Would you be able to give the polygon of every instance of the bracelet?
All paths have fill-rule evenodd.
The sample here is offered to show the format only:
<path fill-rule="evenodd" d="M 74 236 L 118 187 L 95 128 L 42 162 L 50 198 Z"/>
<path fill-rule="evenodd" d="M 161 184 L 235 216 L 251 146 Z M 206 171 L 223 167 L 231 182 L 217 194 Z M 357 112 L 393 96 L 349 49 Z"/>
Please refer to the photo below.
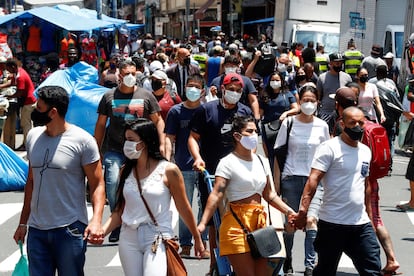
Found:
<path fill-rule="evenodd" d="M 19 224 L 19 227 L 27 227 L 27 224 Z"/>

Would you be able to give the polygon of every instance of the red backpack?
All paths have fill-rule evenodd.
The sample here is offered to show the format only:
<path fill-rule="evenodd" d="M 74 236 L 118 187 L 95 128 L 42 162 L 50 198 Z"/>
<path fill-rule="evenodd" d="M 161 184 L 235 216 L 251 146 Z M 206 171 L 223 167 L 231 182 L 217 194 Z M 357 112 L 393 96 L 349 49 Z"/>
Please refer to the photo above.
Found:
<path fill-rule="evenodd" d="M 389 142 L 387 134 L 385 128 L 378 124 L 367 120 L 365 123 L 365 128 L 363 137 L 362 142 L 370 148 L 372 153 L 372 157 L 370 167 L 370 172 L 369 179 L 378 179 L 388 175 L 391 157 Z"/>

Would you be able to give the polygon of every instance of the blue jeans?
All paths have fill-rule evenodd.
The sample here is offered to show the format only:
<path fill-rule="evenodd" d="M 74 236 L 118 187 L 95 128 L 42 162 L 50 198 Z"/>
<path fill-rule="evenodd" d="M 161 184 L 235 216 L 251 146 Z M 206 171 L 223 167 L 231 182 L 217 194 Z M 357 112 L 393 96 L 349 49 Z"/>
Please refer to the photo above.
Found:
<path fill-rule="evenodd" d="M 125 163 L 125 158 L 123 154 L 118 152 L 108 151 L 104 154 L 103 164 L 104 168 L 105 187 L 106 193 L 107 200 L 108 199 L 111 212 L 115 209 L 116 203 L 116 195 L 118 187 L 119 174 L 121 166 Z"/>
<path fill-rule="evenodd" d="M 28 233 L 27 246 L 29 266 L 30 276 L 54 276 L 57 269 L 59 276 L 84 276 L 84 271 L 83 270 L 85 262 L 86 240 L 83 240 L 83 235 L 86 225 L 78 221 L 64 227 L 47 230 L 41 230 L 31 227 L 29 229 Z"/>
<path fill-rule="evenodd" d="M 182 171 L 183 176 L 184 180 L 187 198 L 191 207 L 194 193 L 196 186 L 198 190 L 198 172 L 194 171 Z M 192 235 L 180 216 L 179 223 L 179 241 L 181 246 L 187 245 L 192 247 Z M 198 222 L 200 221 L 202 214 L 201 208 L 201 204 L 202 203 L 198 202 L 199 209 L 198 216 Z M 202 234 L 202 239 L 206 240 L 208 239 L 207 235 L 208 231 L 204 231 Z"/>
<path fill-rule="evenodd" d="M 320 276 L 335 276 L 337 268 L 342 253 L 344 253 L 352 259 L 355 267 L 361 276 L 370 276 L 381 275 L 380 248 L 374 231 L 370 222 L 362 225 L 343 225 L 326 222 L 320 220 L 318 223 L 318 231 L 315 243 L 315 248 L 318 254 L 318 262 L 313 272 L 313 275 Z"/>

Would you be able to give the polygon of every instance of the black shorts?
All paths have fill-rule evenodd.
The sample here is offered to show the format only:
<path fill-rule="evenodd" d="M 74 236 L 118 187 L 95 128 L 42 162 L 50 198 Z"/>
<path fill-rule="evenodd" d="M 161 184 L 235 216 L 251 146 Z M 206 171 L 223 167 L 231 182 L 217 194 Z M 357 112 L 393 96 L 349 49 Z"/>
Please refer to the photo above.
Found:
<path fill-rule="evenodd" d="M 411 180 L 409 181 L 414 181 L 414 153 L 412 153 L 409 163 L 407 167 L 406 176 L 405 174 L 406 179 Z"/>

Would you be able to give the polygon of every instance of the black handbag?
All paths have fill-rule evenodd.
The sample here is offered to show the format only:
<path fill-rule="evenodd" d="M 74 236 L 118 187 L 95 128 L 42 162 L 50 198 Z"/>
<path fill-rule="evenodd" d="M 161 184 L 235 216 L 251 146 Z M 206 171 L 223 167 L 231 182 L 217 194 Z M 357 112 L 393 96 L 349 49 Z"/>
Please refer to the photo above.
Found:
<path fill-rule="evenodd" d="M 287 131 L 286 140 L 285 144 L 274 149 L 274 155 L 277 160 L 279 167 L 280 173 L 282 173 L 284 168 L 287 157 L 288 151 L 288 147 L 289 137 L 293 122 L 293 118 L 289 117 L 287 119 Z"/>
<path fill-rule="evenodd" d="M 266 227 L 255 230 L 256 231 L 249 232 L 237 216 L 233 210 L 230 205 L 230 210 L 232 214 L 243 230 L 246 235 L 246 238 L 249 245 L 251 254 L 253 258 L 257 259 L 258 258 L 267 258 L 278 253 L 281 249 L 281 244 L 277 235 L 276 228 L 270 225 Z"/>

